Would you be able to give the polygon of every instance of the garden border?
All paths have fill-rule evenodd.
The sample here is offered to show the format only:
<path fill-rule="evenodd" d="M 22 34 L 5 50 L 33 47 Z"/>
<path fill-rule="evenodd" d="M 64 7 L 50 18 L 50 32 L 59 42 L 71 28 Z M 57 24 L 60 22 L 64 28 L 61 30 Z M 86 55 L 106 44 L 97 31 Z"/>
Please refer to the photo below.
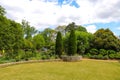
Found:
<path fill-rule="evenodd" d="M 25 61 L 13 62 L 0 64 L 0 67 L 6 67 L 14 65 L 23 64 L 29 63 L 33 63 L 46 62 L 59 62 L 63 60 L 59 59 L 50 59 L 48 60 L 33 60 Z"/>

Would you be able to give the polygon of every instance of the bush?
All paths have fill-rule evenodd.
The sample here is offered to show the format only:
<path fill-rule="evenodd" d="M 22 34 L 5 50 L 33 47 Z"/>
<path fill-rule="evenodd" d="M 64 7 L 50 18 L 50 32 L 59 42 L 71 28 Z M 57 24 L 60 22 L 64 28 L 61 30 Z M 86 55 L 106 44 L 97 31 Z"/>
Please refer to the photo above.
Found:
<path fill-rule="evenodd" d="M 103 56 L 104 61 L 105 60 L 108 60 L 109 59 L 108 55 L 107 55 Z"/>
<path fill-rule="evenodd" d="M 115 59 L 116 54 L 109 54 L 109 58 L 111 59 Z"/>
<path fill-rule="evenodd" d="M 108 55 L 117 53 L 113 50 L 109 50 L 107 51 Z"/>
<path fill-rule="evenodd" d="M 99 55 L 100 54 L 104 56 L 107 55 L 107 51 L 104 49 L 100 49 L 99 51 Z"/>
<path fill-rule="evenodd" d="M 3 57 L 1 57 L 0 60 L 0 64 L 4 63 L 15 62 L 17 61 L 14 59 L 7 59 Z"/>
<path fill-rule="evenodd" d="M 82 57 L 89 58 L 91 57 L 91 54 L 89 53 L 86 54 Z"/>
<path fill-rule="evenodd" d="M 120 59 L 120 52 L 116 53 L 115 57 L 116 59 Z"/>
<path fill-rule="evenodd" d="M 95 55 L 99 54 L 98 53 L 98 50 L 94 48 L 90 50 L 90 54 Z"/>

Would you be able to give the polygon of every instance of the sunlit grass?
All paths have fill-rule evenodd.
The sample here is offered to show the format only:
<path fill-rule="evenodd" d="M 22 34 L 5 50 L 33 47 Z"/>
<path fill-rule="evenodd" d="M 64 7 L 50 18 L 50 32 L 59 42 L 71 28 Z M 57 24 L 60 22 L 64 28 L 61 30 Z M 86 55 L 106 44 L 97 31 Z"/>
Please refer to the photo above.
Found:
<path fill-rule="evenodd" d="M 16 65 L 5 67 L 1 67 L 0 70 L 0 80 L 120 80 L 120 63 L 118 62 L 111 62 L 97 61 L 85 60 L 87 61 L 73 62 L 48 62 L 38 63 L 22 64 Z"/>

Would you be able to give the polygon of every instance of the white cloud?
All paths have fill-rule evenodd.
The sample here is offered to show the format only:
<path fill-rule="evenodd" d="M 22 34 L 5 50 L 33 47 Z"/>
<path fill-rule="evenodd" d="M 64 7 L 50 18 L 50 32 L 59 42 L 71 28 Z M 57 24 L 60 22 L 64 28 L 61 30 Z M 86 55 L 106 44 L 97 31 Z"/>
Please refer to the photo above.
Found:
<path fill-rule="evenodd" d="M 70 4 L 64 5 L 61 7 L 57 5 L 59 3 L 55 2 L 59 0 L 50 0 L 49 2 L 45 2 L 48 0 L 31 0 L 33 1 L 25 0 L 6 0 L 1 0 L 0 3 L 4 7 L 6 8 L 7 14 L 6 16 L 9 18 L 13 19 L 19 22 L 21 22 L 22 19 L 25 19 L 31 23 L 31 25 L 35 26 L 38 29 L 43 29 L 50 26 L 66 25 L 71 22 L 75 22 L 75 23 L 80 25 L 94 23 L 101 22 L 105 23 L 106 22 L 116 21 L 120 21 L 120 15 L 119 17 L 120 11 L 120 5 L 119 7 L 120 1 L 118 0 L 76 0 L 76 1 L 80 6 L 80 8 L 76 8 L 71 6 L 68 5 Z"/>
<path fill-rule="evenodd" d="M 86 27 L 87 31 L 91 33 L 95 33 L 96 31 L 97 30 L 95 25 L 90 25 Z"/>
<path fill-rule="evenodd" d="M 118 27 L 117 30 L 120 30 L 120 27 Z"/>

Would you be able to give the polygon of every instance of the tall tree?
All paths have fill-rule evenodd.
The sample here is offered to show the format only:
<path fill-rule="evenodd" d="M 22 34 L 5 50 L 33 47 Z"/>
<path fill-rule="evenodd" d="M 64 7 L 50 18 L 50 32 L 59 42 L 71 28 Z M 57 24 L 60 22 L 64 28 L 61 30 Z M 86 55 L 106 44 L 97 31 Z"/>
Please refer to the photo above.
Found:
<path fill-rule="evenodd" d="M 73 22 L 69 24 L 68 24 L 65 29 L 65 32 L 70 32 L 71 30 L 75 30 L 76 26 L 77 27 L 75 23 Z"/>
<path fill-rule="evenodd" d="M 86 28 L 80 25 L 75 25 L 77 26 L 76 29 L 78 31 L 87 32 Z"/>
<path fill-rule="evenodd" d="M 24 20 L 22 20 L 22 26 L 24 33 L 25 39 L 31 40 L 33 35 L 38 32 L 37 31 L 34 27 L 32 27 L 30 26 L 28 21 Z"/>
<path fill-rule="evenodd" d="M 69 56 L 76 54 L 77 46 L 76 38 L 75 31 L 76 30 L 71 30 L 69 38 L 68 47 L 68 55 L 71 55 Z"/>
<path fill-rule="evenodd" d="M 62 41 L 62 37 L 61 32 L 58 32 L 57 34 L 56 41 L 55 50 L 56 56 L 57 54 L 60 58 L 61 57 L 63 49 L 63 46 L 62 43 L 63 45 Z"/>
<path fill-rule="evenodd" d="M 98 48 L 96 49 L 101 49 L 112 50 L 119 51 L 120 49 L 120 40 L 115 36 L 111 30 L 107 29 L 100 29 L 94 33 L 95 38 L 93 42 L 93 47 Z"/>
<path fill-rule="evenodd" d="M 66 26 L 64 24 L 63 26 L 59 26 L 54 29 L 58 32 L 59 30 L 64 37 L 65 34 L 65 30 Z"/>
<path fill-rule="evenodd" d="M 6 13 L 4 8 L 0 5 L 0 16 L 4 16 L 5 14 Z"/>
<path fill-rule="evenodd" d="M 47 45 L 51 42 L 55 42 L 56 33 L 55 30 L 48 28 L 47 28 L 42 32 L 41 33 L 43 36 L 45 40 L 45 42 Z"/>
<path fill-rule="evenodd" d="M 94 38 L 93 34 L 86 32 L 81 31 L 77 31 L 75 32 L 77 39 L 77 53 L 82 54 L 82 56 L 85 52 L 86 51 L 90 48 L 91 40 L 92 42 Z"/>
<path fill-rule="evenodd" d="M 20 24 L 15 22 L 15 21 L 10 20 L 3 16 L 0 16 L 0 49 L 3 50 L 4 48 L 5 52 L 9 50 L 11 52 L 9 53 L 8 51 L 7 55 L 8 53 L 8 56 L 12 56 L 10 53 L 12 53 L 14 49 L 14 51 L 16 51 L 21 48 L 22 45 L 21 45 L 23 41 L 23 33 L 22 28 Z"/>
<path fill-rule="evenodd" d="M 34 36 L 33 39 L 33 44 L 37 50 L 41 50 L 39 49 L 41 48 L 45 45 L 45 41 L 42 35 L 40 34 L 38 34 Z"/>

